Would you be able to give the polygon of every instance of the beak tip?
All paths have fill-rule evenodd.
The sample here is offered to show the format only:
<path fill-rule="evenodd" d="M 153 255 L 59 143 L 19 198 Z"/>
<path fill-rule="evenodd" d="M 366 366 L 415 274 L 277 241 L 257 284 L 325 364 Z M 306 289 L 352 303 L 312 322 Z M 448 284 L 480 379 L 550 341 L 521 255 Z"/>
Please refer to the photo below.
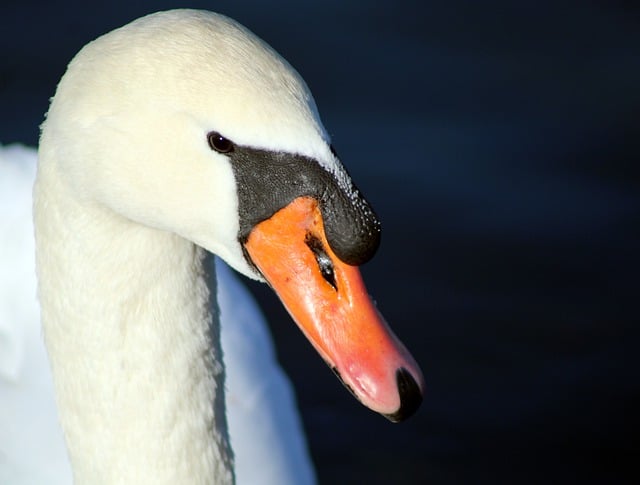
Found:
<path fill-rule="evenodd" d="M 423 396 L 421 387 L 411 373 L 406 368 L 402 367 L 396 371 L 396 379 L 398 391 L 400 398 L 400 407 L 396 412 L 383 415 L 392 422 L 397 423 L 405 420 L 414 414 L 420 406 L 423 400 Z"/>

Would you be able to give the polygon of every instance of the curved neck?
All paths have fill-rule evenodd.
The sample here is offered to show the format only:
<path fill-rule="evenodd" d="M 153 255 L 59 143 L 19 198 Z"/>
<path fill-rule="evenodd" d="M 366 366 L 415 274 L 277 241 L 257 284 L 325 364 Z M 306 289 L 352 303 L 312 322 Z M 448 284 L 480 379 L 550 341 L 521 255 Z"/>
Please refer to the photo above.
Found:
<path fill-rule="evenodd" d="M 213 281 L 202 249 L 175 235 L 141 226 L 104 209 L 79 202 L 69 195 L 64 184 L 51 167 L 41 164 L 34 190 L 34 209 L 39 290 L 45 339 L 53 372 L 59 413 L 77 483 L 233 483 L 232 458 L 227 432 L 223 391 L 224 377 L 214 288 L 209 287 L 206 280 Z"/>

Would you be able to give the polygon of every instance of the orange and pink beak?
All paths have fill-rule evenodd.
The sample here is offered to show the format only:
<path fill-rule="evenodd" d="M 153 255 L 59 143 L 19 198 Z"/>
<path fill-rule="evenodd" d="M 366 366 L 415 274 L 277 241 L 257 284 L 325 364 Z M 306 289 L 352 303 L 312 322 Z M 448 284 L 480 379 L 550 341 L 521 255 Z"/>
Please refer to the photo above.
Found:
<path fill-rule="evenodd" d="M 331 250 L 326 238 L 322 216 L 316 200 L 310 197 L 298 197 L 270 218 L 256 225 L 249 234 L 245 247 L 252 261 L 275 291 L 299 327 L 327 363 L 356 398 L 369 408 L 384 415 L 392 421 L 401 421 L 414 413 L 421 403 L 424 390 L 424 380 L 420 369 L 408 351 L 393 333 L 367 293 L 358 268 L 344 263 Z"/>

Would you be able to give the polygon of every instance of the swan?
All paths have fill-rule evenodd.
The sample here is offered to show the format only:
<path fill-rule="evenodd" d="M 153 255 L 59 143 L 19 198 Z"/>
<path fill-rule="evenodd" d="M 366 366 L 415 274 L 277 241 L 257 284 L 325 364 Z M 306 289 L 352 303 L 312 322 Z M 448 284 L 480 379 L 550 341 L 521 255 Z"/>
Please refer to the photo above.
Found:
<path fill-rule="evenodd" d="M 72 473 L 56 414 L 51 377 L 41 333 L 39 309 L 37 305 L 32 214 L 32 187 L 35 176 L 37 155 L 35 149 L 15 144 L 0 147 L 0 456 L 0 483 L 15 485 L 45 484 L 52 485 L 68 485 L 72 483 Z M 225 388 L 226 408 L 237 483 L 276 485 L 315 484 L 315 475 L 289 381 L 276 361 L 273 346 L 266 323 L 248 292 L 225 264 L 217 259 L 215 263 L 217 276 L 217 297 L 220 310 L 221 341 L 228 379 Z"/>
<path fill-rule="evenodd" d="M 421 403 L 425 383 L 418 365 L 390 329 L 367 294 L 357 267 L 372 257 L 379 243 L 380 227 L 376 215 L 350 179 L 330 143 L 309 90 L 295 70 L 260 39 L 231 19 L 209 12 L 179 9 L 145 16 L 86 45 L 71 62 L 59 84 L 42 127 L 33 202 L 37 277 L 44 339 L 52 371 L 56 405 L 76 483 L 234 483 L 233 459 L 224 400 L 226 373 L 220 342 L 214 268 L 209 262 L 214 253 L 241 274 L 269 283 L 315 349 L 359 402 L 397 422 L 409 417 Z"/>

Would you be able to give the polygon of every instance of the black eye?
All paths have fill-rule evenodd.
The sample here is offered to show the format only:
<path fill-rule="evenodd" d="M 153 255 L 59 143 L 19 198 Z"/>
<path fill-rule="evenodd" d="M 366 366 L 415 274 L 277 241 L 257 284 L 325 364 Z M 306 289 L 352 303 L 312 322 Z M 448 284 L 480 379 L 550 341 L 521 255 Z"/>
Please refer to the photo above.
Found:
<path fill-rule="evenodd" d="M 211 149 L 215 150 L 221 153 L 228 153 L 234 150 L 234 145 L 232 141 L 224 137 L 216 132 L 208 132 L 207 137 L 208 143 Z"/>

